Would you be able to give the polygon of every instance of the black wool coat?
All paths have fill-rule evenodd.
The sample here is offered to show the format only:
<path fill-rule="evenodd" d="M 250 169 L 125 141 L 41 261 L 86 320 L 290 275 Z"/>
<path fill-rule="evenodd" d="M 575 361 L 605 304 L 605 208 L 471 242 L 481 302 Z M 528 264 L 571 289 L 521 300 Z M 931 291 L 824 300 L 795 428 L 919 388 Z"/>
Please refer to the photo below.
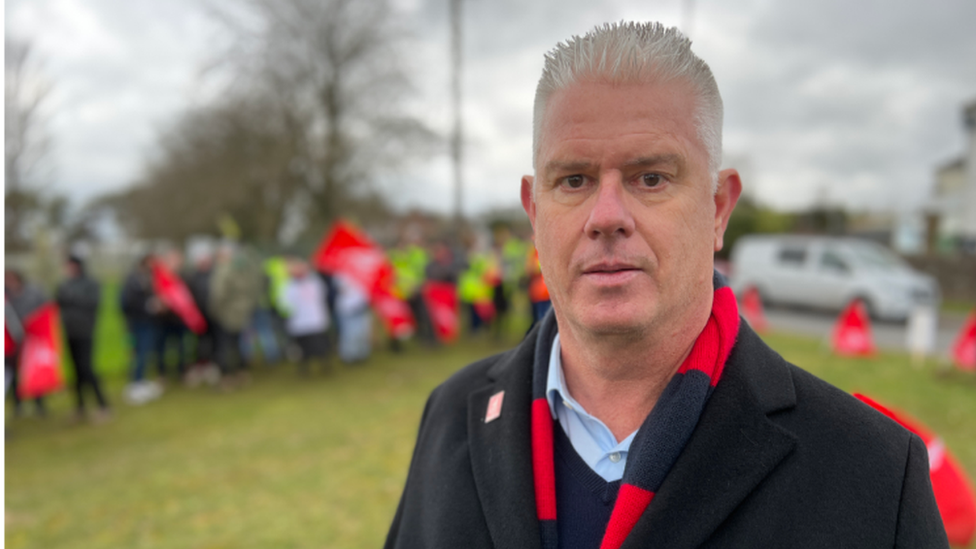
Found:
<path fill-rule="evenodd" d="M 652 502 L 626 540 L 622 549 L 649 548 L 947 548 L 948 544 L 931 488 L 926 447 L 917 436 L 845 393 L 782 359 L 743 322 L 722 378 L 703 411 L 698 426 Z M 536 338 L 532 332 L 517 348 L 467 366 L 433 391 L 425 408 L 405 488 L 385 545 L 388 549 L 425 548 L 539 548 L 541 541 L 535 509 L 530 440 L 530 413 L 532 366 Z M 500 418 L 484 423 L 488 399 L 502 389 L 505 394 Z"/>

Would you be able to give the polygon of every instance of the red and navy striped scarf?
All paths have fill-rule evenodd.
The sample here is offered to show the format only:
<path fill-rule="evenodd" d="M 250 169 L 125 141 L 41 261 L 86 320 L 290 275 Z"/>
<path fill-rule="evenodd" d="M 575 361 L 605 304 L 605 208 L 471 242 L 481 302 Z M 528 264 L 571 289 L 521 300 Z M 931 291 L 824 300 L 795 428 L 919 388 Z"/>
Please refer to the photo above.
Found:
<path fill-rule="evenodd" d="M 711 315 L 688 356 L 670 381 L 638 431 L 631 445 L 621 486 L 600 549 L 618 549 L 649 505 L 692 434 L 708 399 L 719 380 L 738 333 L 739 319 L 735 298 L 729 287 L 720 287 L 714 293 Z M 533 378 L 532 429 L 532 453 L 537 515 L 540 522 L 543 549 L 557 549 L 557 519 L 553 440 L 554 422 L 545 392 L 551 346 L 557 329 L 554 315 L 550 313 L 540 327 L 536 349 Z"/>

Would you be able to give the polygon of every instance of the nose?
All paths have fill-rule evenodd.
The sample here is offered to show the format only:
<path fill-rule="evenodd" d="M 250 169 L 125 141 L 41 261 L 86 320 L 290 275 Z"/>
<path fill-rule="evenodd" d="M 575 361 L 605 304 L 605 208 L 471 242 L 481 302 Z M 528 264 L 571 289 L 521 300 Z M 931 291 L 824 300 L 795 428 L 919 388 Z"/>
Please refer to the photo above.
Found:
<path fill-rule="evenodd" d="M 635 230 L 634 219 L 627 204 L 622 182 L 619 174 L 601 176 L 596 196 L 583 230 L 587 236 L 593 239 L 618 236 L 629 237 Z"/>

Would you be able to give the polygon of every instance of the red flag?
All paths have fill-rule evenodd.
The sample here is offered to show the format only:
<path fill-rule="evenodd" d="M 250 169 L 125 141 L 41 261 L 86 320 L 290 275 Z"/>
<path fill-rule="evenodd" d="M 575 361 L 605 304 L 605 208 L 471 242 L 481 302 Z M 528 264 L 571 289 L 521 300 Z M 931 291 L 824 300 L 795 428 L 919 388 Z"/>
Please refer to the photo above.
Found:
<path fill-rule="evenodd" d="M 481 320 L 482 322 L 489 323 L 494 317 L 496 313 L 495 307 L 493 301 L 479 301 L 472 304 L 475 312 Z"/>
<path fill-rule="evenodd" d="M 414 320 L 412 312 L 408 304 L 388 291 L 388 290 L 375 293 L 372 297 L 371 303 L 377 314 L 383 321 L 392 336 L 399 339 L 403 339 L 412 335 L 414 331 Z"/>
<path fill-rule="evenodd" d="M 323 239 L 312 259 L 313 265 L 319 270 L 328 274 L 344 274 L 370 296 L 371 305 L 384 324 L 389 333 L 395 338 L 404 338 L 413 333 L 415 322 L 409 307 L 404 301 L 396 297 L 393 292 L 394 271 L 383 249 L 363 232 L 349 223 L 339 220 Z"/>
<path fill-rule="evenodd" d="M 964 470 L 947 449 L 942 439 L 924 427 L 915 419 L 902 412 L 896 413 L 862 394 L 853 395 L 920 437 L 926 445 L 928 452 L 931 482 L 936 500 L 950 544 L 955 545 L 968 546 L 976 533 L 976 500 L 971 483 L 966 476 Z"/>
<path fill-rule="evenodd" d="M 742 314 L 751 327 L 757 332 L 762 333 L 767 331 L 769 327 L 767 320 L 764 314 L 764 310 L 760 294 L 754 286 L 749 286 L 745 291 L 742 298 Z"/>
<path fill-rule="evenodd" d="M 24 320 L 25 335 L 19 361 L 18 394 L 23 399 L 35 398 L 62 389 L 63 379 L 60 368 L 60 338 L 57 330 L 58 322 L 58 312 L 55 304 L 49 303 L 37 309 Z"/>
<path fill-rule="evenodd" d="M 455 285 L 447 282 L 427 281 L 422 288 L 422 294 L 435 334 L 440 341 L 446 343 L 453 341 L 458 337 L 460 326 L 458 308 L 458 297 Z"/>
<path fill-rule="evenodd" d="M 833 348 L 836 353 L 843 356 L 870 356 L 876 352 L 869 318 L 865 306 L 861 300 L 855 298 L 841 313 L 834 327 L 832 341 Z"/>
<path fill-rule="evenodd" d="M 153 261 L 151 266 L 154 291 L 161 301 L 181 319 L 191 331 L 197 334 L 205 333 L 207 326 L 206 321 L 200 312 L 182 279 L 170 270 L 166 265 L 159 261 Z"/>
<path fill-rule="evenodd" d="M 4 330 L 5 337 L 4 340 L 4 346 L 5 356 L 12 356 L 16 354 L 17 346 L 16 342 L 5 325 Z"/>
<path fill-rule="evenodd" d="M 959 369 L 966 371 L 972 371 L 976 370 L 976 310 L 969 316 L 960 331 L 952 347 L 952 358 Z"/>

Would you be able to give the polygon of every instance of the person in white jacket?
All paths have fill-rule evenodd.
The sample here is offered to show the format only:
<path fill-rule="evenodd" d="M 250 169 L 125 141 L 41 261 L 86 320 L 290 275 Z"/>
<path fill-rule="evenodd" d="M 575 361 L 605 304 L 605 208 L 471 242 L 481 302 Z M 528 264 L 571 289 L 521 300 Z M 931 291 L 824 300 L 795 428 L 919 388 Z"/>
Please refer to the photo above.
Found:
<path fill-rule="evenodd" d="M 313 366 L 328 367 L 329 341 L 327 332 L 330 322 L 327 304 L 328 289 L 318 274 L 314 272 L 304 260 L 293 258 L 289 263 L 289 270 L 291 278 L 284 291 L 284 300 L 290 312 L 286 325 L 287 332 L 294 340 L 301 350 L 300 372 L 307 374 Z"/>

